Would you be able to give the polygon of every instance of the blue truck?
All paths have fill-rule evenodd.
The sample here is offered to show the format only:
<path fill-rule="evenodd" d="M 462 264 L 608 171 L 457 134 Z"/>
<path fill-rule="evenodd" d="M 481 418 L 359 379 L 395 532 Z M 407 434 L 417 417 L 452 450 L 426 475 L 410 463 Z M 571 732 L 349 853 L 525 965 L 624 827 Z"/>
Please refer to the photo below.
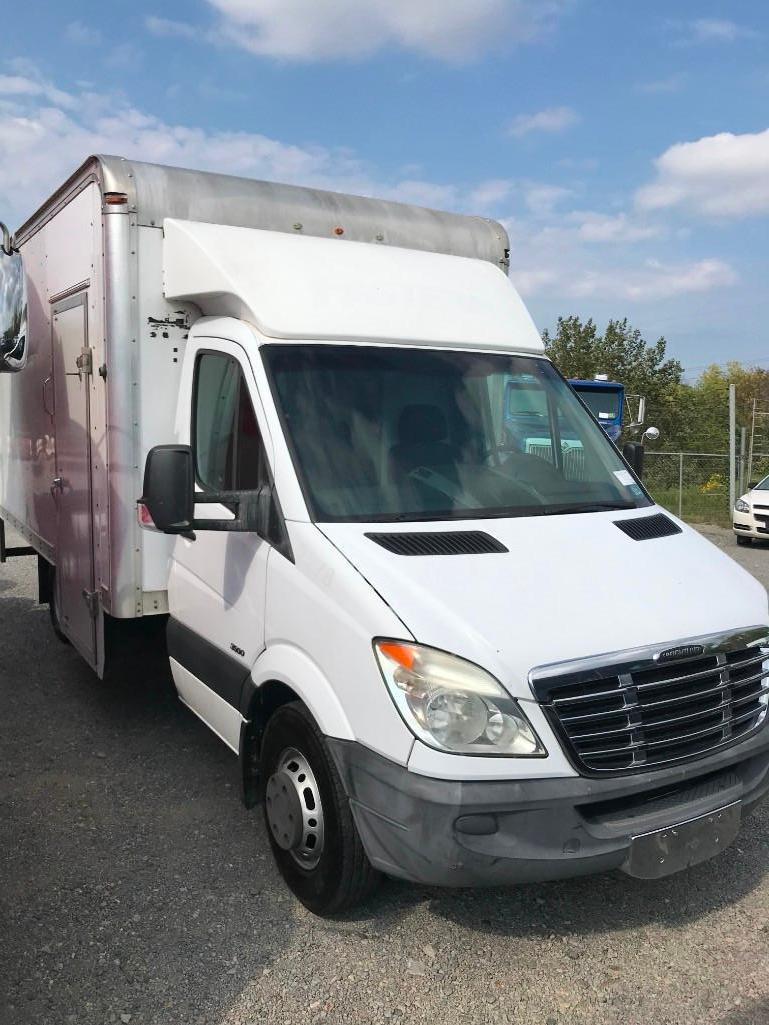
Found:
<path fill-rule="evenodd" d="M 569 382 L 612 441 L 618 443 L 622 429 L 623 413 L 625 402 L 625 388 L 621 383 L 609 380 L 605 375 L 599 375 L 592 379 L 571 379 Z"/>
<path fill-rule="evenodd" d="M 527 382 L 525 375 L 507 383 L 503 408 L 506 443 L 517 451 L 536 456 L 553 462 L 557 461 L 550 429 L 550 420 L 546 397 L 534 378 Z M 591 380 L 573 379 L 569 382 L 611 440 L 619 447 L 625 413 L 625 432 L 635 431 L 643 425 L 645 414 L 645 397 L 637 395 L 626 395 L 623 383 L 609 380 L 607 375 L 598 375 Z M 581 479 L 585 471 L 583 446 L 580 439 L 562 423 L 557 442 L 565 469 L 573 479 Z M 655 440 L 660 436 L 656 428 L 648 428 L 641 440 Z"/>

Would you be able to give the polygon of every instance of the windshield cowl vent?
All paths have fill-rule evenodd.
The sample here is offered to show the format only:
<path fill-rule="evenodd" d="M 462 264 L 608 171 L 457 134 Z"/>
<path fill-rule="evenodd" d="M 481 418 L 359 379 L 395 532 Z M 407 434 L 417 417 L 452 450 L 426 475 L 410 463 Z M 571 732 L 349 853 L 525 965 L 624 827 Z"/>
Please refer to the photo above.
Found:
<path fill-rule="evenodd" d="M 505 553 L 509 550 L 496 539 L 483 531 L 455 531 L 453 532 L 428 532 L 368 533 L 365 536 L 394 554 L 409 556 L 448 555 L 471 555 L 501 553 Z"/>
<path fill-rule="evenodd" d="M 682 532 L 680 527 L 665 515 L 660 513 L 654 515 L 614 521 L 616 526 L 634 540 L 641 541 L 675 535 Z"/>

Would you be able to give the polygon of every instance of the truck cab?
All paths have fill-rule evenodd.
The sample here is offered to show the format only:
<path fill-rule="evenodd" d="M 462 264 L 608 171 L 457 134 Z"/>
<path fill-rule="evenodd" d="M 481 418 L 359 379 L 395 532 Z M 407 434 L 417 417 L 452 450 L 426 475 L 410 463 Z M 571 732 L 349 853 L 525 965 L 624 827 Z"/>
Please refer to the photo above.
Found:
<path fill-rule="evenodd" d="M 625 389 L 621 383 L 609 380 L 605 375 L 598 375 L 593 379 L 571 379 L 569 382 L 612 441 L 618 444 L 622 430 L 625 401 Z"/>

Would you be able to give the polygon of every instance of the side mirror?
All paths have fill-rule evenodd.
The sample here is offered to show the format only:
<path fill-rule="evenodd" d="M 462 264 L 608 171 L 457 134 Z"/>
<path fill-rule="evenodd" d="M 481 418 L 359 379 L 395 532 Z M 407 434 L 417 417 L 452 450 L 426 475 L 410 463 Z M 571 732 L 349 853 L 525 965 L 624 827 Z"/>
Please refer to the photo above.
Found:
<path fill-rule="evenodd" d="M 20 334 L 14 337 L 6 337 L 0 340 L 0 372 L 16 372 L 22 368 L 24 364 L 24 356 L 26 340 L 25 334 Z"/>
<path fill-rule="evenodd" d="M 753 482 L 749 482 L 747 486 L 748 490 L 752 490 L 757 487 L 758 481 L 751 481 Z"/>
<path fill-rule="evenodd" d="M 644 455 L 644 448 L 642 443 L 638 442 L 628 442 L 623 445 L 622 454 L 624 458 L 632 468 L 639 479 L 643 477 Z"/>
<path fill-rule="evenodd" d="M 655 427 L 648 427 L 644 432 L 642 436 L 641 441 L 647 440 L 651 442 L 655 442 L 659 439 L 660 435 L 660 431 Z"/>
<path fill-rule="evenodd" d="M 194 472 L 192 452 L 189 446 L 179 445 L 160 445 L 150 450 L 146 459 L 142 499 L 138 500 L 146 509 L 154 525 L 159 531 L 169 534 L 191 535 L 193 527 L 194 505 Z"/>
<path fill-rule="evenodd" d="M 194 491 L 195 476 L 193 455 L 190 447 L 185 445 L 161 445 L 151 449 L 146 458 L 143 493 L 139 501 L 141 522 L 166 534 L 181 535 L 191 540 L 195 539 L 194 530 L 242 532 L 254 532 L 273 543 L 277 510 L 272 488 L 266 483 L 257 490 L 240 492 Z M 222 505 L 233 514 L 229 518 L 194 519 L 195 505 Z"/>

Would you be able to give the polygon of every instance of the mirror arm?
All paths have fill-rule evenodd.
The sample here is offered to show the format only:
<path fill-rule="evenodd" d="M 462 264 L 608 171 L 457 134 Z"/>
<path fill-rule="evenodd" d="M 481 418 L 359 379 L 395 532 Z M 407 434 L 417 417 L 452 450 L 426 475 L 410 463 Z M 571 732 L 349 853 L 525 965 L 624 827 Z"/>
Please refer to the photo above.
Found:
<path fill-rule="evenodd" d="M 196 491 L 194 494 L 194 504 L 220 504 L 224 505 L 231 504 L 239 504 L 243 499 L 243 493 L 235 491 L 210 491 L 200 492 Z"/>
<path fill-rule="evenodd" d="M 234 515 L 234 520 L 202 519 L 193 519 L 192 527 L 200 530 L 233 532 L 253 530 L 260 534 L 258 526 L 258 513 L 262 489 L 255 492 L 250 491 L 246 492 L 226 491 L 217 492 L 211 491 L 194 493 L 194 504 L 219 504 L 229 509 Z"/>

